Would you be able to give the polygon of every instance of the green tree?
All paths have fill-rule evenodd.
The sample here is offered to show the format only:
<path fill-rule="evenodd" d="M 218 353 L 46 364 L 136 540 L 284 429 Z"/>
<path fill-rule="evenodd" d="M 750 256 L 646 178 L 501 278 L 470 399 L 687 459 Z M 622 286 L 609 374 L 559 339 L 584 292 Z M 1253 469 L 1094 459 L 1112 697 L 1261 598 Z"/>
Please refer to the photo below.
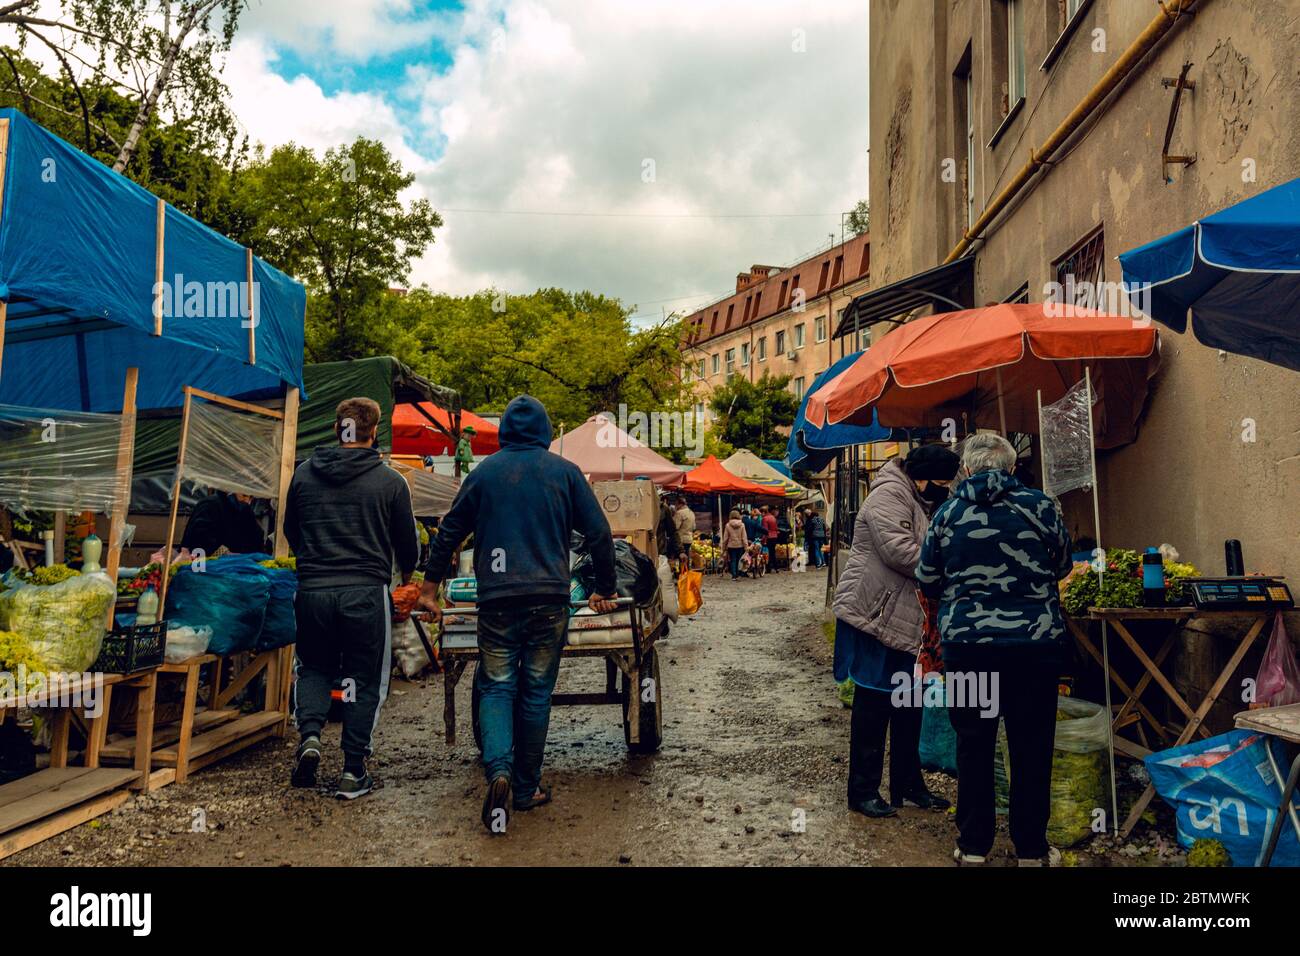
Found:
<path fill-rule="evenodd" d="M 736 449 L 746 448 L 761 458 L 784 458 L 788 436 L 779 429 L 791 427 L 798 410 L 798 401 L 788 389 L 790 375 L 772 376 L 765 373 L 757 382 L 751 383 L 747 378 L 736 376 L 715 391 L 710 398 L 710 404 L 716 416 L 715 430 L 719 441 Z"/>
<path fill-rule="evenodd" d="M 870 221 L 869 201 L 862 198 L 848 214 L 846 220 L 846 227 L 853 236 L 861 236 L 869 231 Z"/>
<path fill-rule="evenodd" d="M 223 56 L 229 52 L 245 0 L 58 0 L 57 5 L 35 0 L 11 0 L 0 5 L 0 23 L 16 29 L 20 51 L 36 45 L 53 53 L 74 96 L 72 104 L 47 103 L 47 108 L 80 118 L 85 151 L 94 152 L 93 138 L 116 149 L 111 166 L 121 173 L 131 164 L 144 136 L 161 111 L 203 143 L 205 152 L 219 153 L 218 144 L 235 140 L 236 124 L 227 104 L 228 90 L 220 76 Z M 129 105 L 125 115 L 106 116 L 101 109 L 101 100 L 110 93 Z M 84 84 L 79 76 L 88 73 L 90 80 Z"/>
<path fill-rule="evenodd" d="M 425 252 L 442 220 L 425 198 L 403 204 L 399 195 L 414 182 L 414 174 L 406 173 L 381 143 L 361 137 L 349 145 L 328 150 L 320 159 L 310 149 L 292 144 L 276 148 L 268 157 L 258 157 L 236 179 L 235 204 L 246 225 L 245 239 L 265 258 L 306 283 L 312 295 L 307 318 L 307 354 L 312 361 L 350 359 L 370 354 L 377 336 L 365 327 L 366 311 L 390 309 L 386 290 L 408 282 L 412 260 Z"/>

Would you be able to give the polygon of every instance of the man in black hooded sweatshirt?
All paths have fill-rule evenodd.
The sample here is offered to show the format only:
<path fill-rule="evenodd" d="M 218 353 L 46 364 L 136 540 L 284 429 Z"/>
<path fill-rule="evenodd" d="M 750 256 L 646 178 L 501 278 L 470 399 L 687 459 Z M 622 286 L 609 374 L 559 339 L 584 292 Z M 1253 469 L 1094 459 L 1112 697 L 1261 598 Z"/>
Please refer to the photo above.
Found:
<path fill-rule="evenodd" d="M 522 395 L 510 401 L 499 424 L 500 449 L 467 475 L 430 548 L 420 604 L 436 622 L 439 616 L 438 589 L 452 554 L 471 532 L 474 536 L 474 563 L 477 589 L 479 664 L 474 678 L 480 694 L 479 716 L 487 790 L 482 813 L 483 824 L 494 834 L 504 833 L 513 791 L 513 809 L 525 811 L 550 801 L 550 790 L 540 784 L 552 695 L 569 621 L 571 531 L 584 535 L 594 565 L 596 590 L 588 604 L 599 613 L 611 612 L 616 585 L 613 542 L 607 520 L 578 466 L 548 451 L 553 431 L 545 408 L 532 396 Z"/>
<path fill-rule="evenodd" d="M 301 738 L 291 779 L 294 786 L 314 788 L 321 755 L 320 732 L 326 720 L 334 686 L 341 679 L 344 685 L 342 740 L 344 768 L 337 791 L 339 798 L 356 799 L 374 788 L 365 764 L 373 749 L 372 738 L 387 691 L 390 670 L 392 605 L 389 590 L 395 558 L 405 584 L 417 565 L 419 545 L 409 489 L 404 479 L 382 460 L 376 447 L 380 407 L 369 398 L 352 398 L 337 405 L 335 426 L 340 446 L 317 448 L 312 457 L 295 471 L 286 500 L 285 533 L 295 555 L 299 585 L 295 603 L 297 624 L 296 719 Z"/>

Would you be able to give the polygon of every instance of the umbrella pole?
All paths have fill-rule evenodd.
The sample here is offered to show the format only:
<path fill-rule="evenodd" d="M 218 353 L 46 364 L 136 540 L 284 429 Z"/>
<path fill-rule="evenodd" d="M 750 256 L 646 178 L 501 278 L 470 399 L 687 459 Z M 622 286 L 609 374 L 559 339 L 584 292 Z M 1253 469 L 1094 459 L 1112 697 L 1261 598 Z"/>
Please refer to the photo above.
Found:
<path fill-rule="evenodd" d="M 718 543 L 712 548 L 714 560 L 713 562 L 714 568 L 714 573 L 719 575 L 720 571 L 718 564 L 721 541 L 722 539 L 722 508 L 721 493 L 717 497 L 717 505 L 718 523 L 717 527 Z"/>
<path fill-rule="evenodd" d="M 996 378 L 997 396 L 1000 429 L 1001 433 L 1004 438 L 1008 437 L 1006 421 L 1004 394 L 1001 367 L 999 366 L 995 371 Z"/>

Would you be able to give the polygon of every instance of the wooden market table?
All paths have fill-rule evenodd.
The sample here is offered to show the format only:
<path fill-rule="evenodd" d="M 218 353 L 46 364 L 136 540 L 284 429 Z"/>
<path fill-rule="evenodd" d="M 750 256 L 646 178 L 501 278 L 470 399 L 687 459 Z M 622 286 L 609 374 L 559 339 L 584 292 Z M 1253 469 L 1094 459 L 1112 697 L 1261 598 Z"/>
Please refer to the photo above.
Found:
<path fill-rule="evenodd" d="M 132 790 L 153 789 L 149 762 L 141 756 L 125 768 L 101 766 L 113 690 L 136 694 L 136 732 L 141 740 L 152 742 L 157 673 L 153 668 L 129 675 L 87 674 L 72 680 L 51 681 L 39 695 L 0 697 L 0 723 L 20 708 L 32 706 L 52 708 L 50 766 L 0 787 L 0 860 L 108 812 L 126 802 Z M 69 736 L 74 722 L 78 722 L 87 739 L 80 766 L 69 766 Z M 87 689 L 100 695 L 98 714 L 76 716 L 73 705 Z"/>
<path fill-rule="evenodd" d="M 147 740 L 138 734 L 120 736 L 103 745 L 104 761 L 139 765 L 145 752 L 152 753 L 149 762 L 157 787 L 166 783 L 184 783 L 189 774 L 270 737 L 285 734 L 289 716 L 288 700 L 293 650 L 291 646 L 258 653 L 223 686 L 222 671 L 226 657 L 207 653 L 176 663 L 163 663 L 157 673 L 182 677 L 184 693 L 180 720 L 155 728 Z M 246 715 L 230 703 L 263 670 L 267 676 L 262 708 Z M 202 669 L 211 666 L 211 673 L 206 705 L 199 702 L 198 693 Z"/>
<path fill-rule="evenodd" d="M 1300 841 L 1300 818 L 1293 802 L 1300 776 L 1300 703 L 1281 706 L 1263 708 L 1241 712 L 1235 715 L 1235 724 L 1240 729 L 1267 734 L 1297 747 L 1296 755 L 1291 764 L 1289 774 L 1284 778 L 1270 748 L 1265 748 L 1274 777 L 1282 789 L 1278 810 L 1269 834 L 1256 865 L 1267 868 L 1270 864 L 1285 821 L 1289 819 Z"/>
<path fill-rule="evenodd" d="M 1111 731 L 1115 750 L 1140 760 L 1154 752 L 1156 743 L 1162 749 L 1182 746 L 1198 734 L 1205 739 L 1212 735 L 1202 724 L 1240 664 L 1275 613 L 1272 609 L 1217 611 L 1188 607 L 1158 608 L 1089 608 L 1086 618 L 1066 617 L 1066 623 L 1079 645 L 1105 670 L 1105 655 L 1092 641 L 1086 626 L 1089 621 L 1100 622 L 1104 633 L 1111 628 L 1143 666 L 1144 671 L 1136 683 L 1130 686 L 1116 671 L 1113 665 L 1109 668 L 1109 679 L 1124 697 L 1123 702 L 1113 714 Z M 1175 687 L 1161 669 L 1177 641 L 1178 633 L 1194 620 L 1223 620 L 1230 617 L 1249 618 L 1250 623 L 1231 655 L 1202 699 L 1194 708 Z M 1154 681 L 1185 717 L 1182 727 L 1168 727 L 1142 702 L 1142 696 Z M 1132 623 L 1165 621 L 1170 625 L 1153 657 L 1129 629 Z M 1154 785 L 1148 785 L 1120 828 L 1121 838 L 1129 835 L 1156 793 Z M 1121 737 L 1118 731 L 1131 726 L 1141 742 Z"/>

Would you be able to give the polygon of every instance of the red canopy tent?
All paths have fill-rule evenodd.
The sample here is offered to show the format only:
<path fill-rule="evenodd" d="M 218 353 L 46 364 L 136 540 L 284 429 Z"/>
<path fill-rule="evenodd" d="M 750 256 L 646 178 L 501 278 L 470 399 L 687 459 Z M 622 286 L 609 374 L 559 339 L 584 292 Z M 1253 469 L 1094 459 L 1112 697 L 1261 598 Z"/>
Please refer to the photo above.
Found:
<path fill-rule="evenodd" d="M 454 446 L 447 434 L 434 425 L 434 420 L 450 432 L 451 427 L 449 412 L 429 402 L 394 405 L 392 426 L 394 454 L 420 456 L 454 454 Z M 475 455 L 489 455 L 499 450 L 498 427 L 467 410 L 461 411 L 461 429 L 471 426 L 476 430 L 471 440 L 471 449 Z"/>
<path fill-rule="evenodd" d="M 728 471 L 715 456 L 709 455 L 698 467 L 686 473 L 685 481 L 679 488 L 683 491 L 702 494 L 728 494 L 757 495 L 782 498 L 783 492 L 742 478 Z"/>
<path fill-rule="evenodd" d="M 817 425 L 871 422 L 873 408 L 882 426 L 893 427 L 939 426 L 948 418 L 976 427 L 1037 433 L 1037 392 L 1045 405 L 1058 400 L 1090 370 L 1097 399 L 1094 414 L 1096 447 L 1111 448 L 1133 441 L 1150 380 L 1159 366 L 1158 337 L 1150 323 L 1061 304 L 1031 303 L 999 305 L 923 317 L 894 329 L 869 348 L 855 363 L 808 398 L 806 418 Z"/>

